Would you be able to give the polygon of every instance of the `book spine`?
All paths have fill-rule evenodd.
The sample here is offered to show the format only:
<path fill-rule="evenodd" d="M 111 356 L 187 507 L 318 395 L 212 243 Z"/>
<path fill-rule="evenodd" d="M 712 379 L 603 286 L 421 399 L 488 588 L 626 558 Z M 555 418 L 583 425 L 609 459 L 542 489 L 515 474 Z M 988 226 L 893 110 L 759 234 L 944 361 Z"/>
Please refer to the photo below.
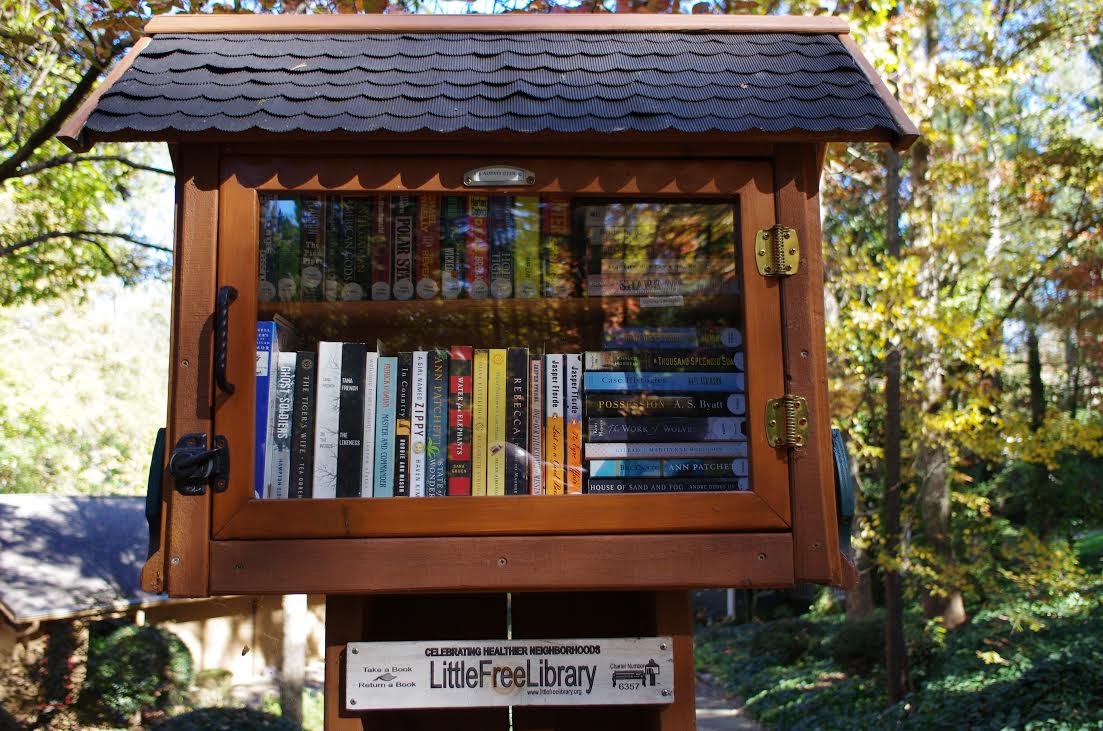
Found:
<path fill-rule="evenodd" d="M 488 215 L 488 200 L 486 196 L 473 195 L 468 198 L 469 203 L 466 231 L 466 256 L 465 279 L 469 298 L 485 299 L 489 293 L 489 248 L 487 219 Z"/>
<path fill-rule="evenodd" d="M 398 300 L 408 300 L 413 299 L 415 292 L 414 264 L 415 222 L 417 215 L 417 205 L 415 197 L 408 195 L 401 195 L 392 197 L 392 234 L 394 245 L 394 298 Z"/>
<path fill-rule="evenodd" d="M 589 478 L 591 482 L 596 478 L 655 478 L 662 477 L 662 461 L 655 459 L 639 459 L 635 460 L 590 460 L 589 465 Z"/>
<path fill-rule="evenodd" d="M 312 494 L 313 452 L 313 430 L 315 395 L 314 391 L 316 374 L 316 355 L 312 352 L 305 351 L 297 353 L 294 394 L 291 451 L 290 486 L 288 498 L 310 498 Z"/>
<path fill-rule="evenodd" d="M 530 429 L 530 485 L 531 495 L 544 495 L 544 432 L 545 426 L 543 406 L 544 387 L 543 378 L 543 361 L 538 357 L 531 360 L 530 373 L 530 393 L 529 397 Z"/>
<path fill-rule="evenodd" d="M 274 477 L 276 445 L 275 434 L 277 411 L 278 373 L 278 361 L 283 348 L 281 333 L 282 327 L 277 323 L 273 321 L 271 331 L 272 335 L 269 356 L 267 389 L 264 395 L 267 401 L 266 412 L 267 416 L 263 432 L 265 442 L 264 447 L 263 497 L 271 497 Z"/>
<path fill-rule="evenodd" d="M 543 286 L 543 296 L 551 298 L 569 297 L 576 294 L 573 259 L 571 249 L 571 222 L 570 199 L 563 197 L 548 196 L 541 199 L 541 262 Z"/>
<path fill-rule="evenodd" d="M 366 345 L 359 343 L 343 343 L 342 356 L 339 415 L 338 419 L 339 429 L 337 464 L 337 497 L 360 497 L 363 453 L 362 437 L 363 417 L 363 388 L 366 364 Z"/>
<path fill-rule="evenodd" d="M 416 253 L 417 257 L 416 274 L 416 294 L 419 299 L 433 299 L 439 294 L 442 273 L 441 262 L 441 216 L 440 195 L 420 195 L 417 200 Z"/>
<path fill-rule="evenodd" d="M 397 387 L 397 356 L 380 356 L 378 360 L 376 417 L 375 456 L 373 497 L 394 497 L 394 441 Z"/>
<path fill-rule="evenodd" d="M 598 394 L 587 394 L 584 399 L 584 406 L 587 417 L 632 417 L 639 416 L 710 417 L 741 416 L 745 414 L 746 400 L 743 394 L 706 393 L 702 394 L 656 394 L 646 393 L 618 394 L 602 393 Z"/>
<path fill-rule="evenodd" d="M 721 372 L 742 370 L 739 352 L 731 351 L 709 352 L 677 351 L 643 351 L 615 350 L 613 351 L 589 351 L 585 353 L 585 370 L 590 371 L 678 371 Z"/>
<path fill-rule="evenodd" d="M 426 461 L 425 494 L 430 497 L 447 496 L 446 460 L 447 456 L 447 426 L 449 375 L 449 360 L 448 351 L 431 349 L 428 353 L 428 395 L 426 441 L 425 451 Z"/>
<path fill-rule="evenodd" d="M 448 450 L 447 461 L 447 495 L 470 495 L 472 490 L 472 372 L 473 348 L 469 346 L 452 346 L 450 351 L 449 372 Z"/>
<path fill-rule="evenodd" d="M 340 196 L 327 196 L 324 200 L 324 272 L 323 294 L 325 301 L 340 301 L 342 297 L 344 255 L 344 219 L 345 207 Z"/>
<path fill-rule="evenodd" d="M 747 478 L 715 479 L 642 479 L 618 478 L 616 479 L 589 479 L 587 492 L 591 494 L 604 493 L 650 493 L 746 491 L 749 487 Z"/>
<path fill-rule="evenodd" d="M 586 280 L 588 296 L 636 296 L 659 295 L 716 295 L 725 293 L 722 283 L 710 274 L 617 274 L 596 274 L 590 273 Z"/>
<path fill-rule="evenodd" d="M 546 375 L 546 399 L 545 403 L 546 419 L 544 450 L 545 494 L 552 495 L 566 494 L 566 480 L 564 459 L 566 438 L 564 416 L 564 385 L 565 385 L 563 356 L 558 354 L 545 355 Z"/>
<path fill-rule="evenodd" d="M 397 363 L 397 385 L 395 435 L 395 463 L 394 496 L 399 497 L 411 496 L 410 473 L 411 426 L 412 373 L 413 369 L 413 352 L 399 352 Z"/>
<path fill-rule="evenodd" d="M 695 327 L 632 327 L 611 327 L 604 331 L 603 345 L 606 349 L 627 348 L 677 349 L 720 348 L 729 349 L 738 348 L 742 345 L 742 336 L 738 328 L 709 326 Z"/>
<path fill-rule="evenodd" d="M 583 473 L 583 457 L 582 400 L 581 384 L 583 371 L 581 354 L 569 354 L 564 356 L 564 368 L 566 387 L 564 396 L 566 433 L 565 454 L 567 486 L 567 494 L 582 494 L 584 478 Z"/>
<path fill-rule="evenodd" d="M 517 196 L 514 200 L 513 212 L 514 232 L 514 296 L 525 299 L 541 297 L 540 219 L 539 198 L 535 196 Z"/>
<path fill-rule="evenodd" d="M 745 458 L 733 459 L 672 459 L 662 460 L 662 477 L 696 478 L 701 477 L 720 478 L 749 477 L 749 461 Z"/>
<path fill-rule="evenodd" d="M 341 202 L 341 240 L 338 258 L 340 268 L 338 277 L 339 281 L 339 298 L 345 301 L 358 301 L 364 299 L 365 290 L 365 249 L 370 236 L 370 201 L 360 198 L 344 197 Z"/>
<path fill-rule="evenodd" d="M 529 417 L 529 399 L 530 357 L 528 348 L 508 348 L 506 355 L 506 406 L 505 483 L 504 492 L 508 495 L 522 495 L 530 493 Z"/>
<path fill-rule="evenodd" d="M 323 284 L 325 265 L 325 244 L 323 236 L 324 209 L 322 196 L 304 195 L 301 199 L 301 230 L 302 234 L 300 288 L 300 297 L 302 301 L 320 301 L 324 299 Z"/>
<path fill-rule="evenodd" d="M 373 196 L 373 208 L 371 250 L 371 300 L 390 300 L 392 292 L 392 261 L 393 253 L 389 220 L 390 207 L 388 197 L 385 193 Z"/>
<path fill-rule="evenodd" d="M 260 223 L 260 235 L 258 243 L 258 284 L 257 293 L 258 301 L 265 302 L 275 301 L 277 297 L 277 290 L 276 286 L 277 276 L 275 241 L 277 225 L 277 213 L 278 199 L 274 194 L 262 193 L 259 197 Z"/>
<path fill-rule="evenodd" d="M 336 491 L 341 373 L 342 369 L 342 343 L 322 341 L 318 345 L 318 378 L 315 420 L 313 494 L 315 498 L 336 498 Z"/>
<path fill-rule="evenodd" d="M 361 497 L 372 497 L 374 493 L 375 477 L 374 473 L 376 457 L 376 412 L 378 401 L 378 378 L 379 356 L 377 352 L 372 351 L 365 354 L 364 401 L 364 411 L 362 431 L 363 451 L 361 466 Z"/>
<path fill-rule="evenodd" d="M 717 373 L 699 372 L 610 372 L 599 371 L 584 373 L 584 387 L 587 392 L 651 391 L 660 392 L 682 391 L 727 392 L 742 392 L 744 388 L 744 374 L 736 372 Z"/>
<path fill-rule="evenodd" d="M 687 442 L 641 443 L 628 442 L 614 443 L 587 443 L 584 449 L 586 460 L 606 459 L 719 458 L 747 457 L 747 442 L 742 442 Z"/>
<path fill-rule="evenodd" d="M 514 224 L 512 208 L 512 200 L 510 196 L 489 196 L 489 208 L 490 268 L 490 295 L 496 299 L 504 299 L 512 297 L 513 291 Z"/>
<path fill-rule="evenodd" d="M 269 386 L 273 373 L 271 353 L 275 336 L 275 322 L 257 322 L 257 337 L 255 367 L 255 413 L 254 496 L 263 499 L 265 492 L 265 460 L 268 440 Z"/>
<path fill-rule="evenodd" d="M 506 417 L 507 412 L 506 397 L 506 349 L 490 349 L 488 375 L 487 432 L 487 495 L 505 495 Z"/>
<path fill-rule="evenodd" d="M 277 199 L 276 206 L 278 214 L 275 239 L 277 274 L 277 299 L 282 302 L 290 302 L 299 300 L 299 293 L 302 241 L 299 196 L 288 196 Z"/>
<path fill-rule="evenodd" d="M 410 493 L 411 497 L 424 497 L 426 493 L 426 446 L 428 395 L 428 351 L 414 351 L 413 356 L 411 427 Z"/>
<path fill-rule="evenodd" d="M 442 202 L 442 208 L 440 221 L 441 243 L 440 261 L 441 265 L 441 288 L 444 299 L 457 299 L 466 287 L 465 278 L 465 255 L 467 225 L 466 208 L 466 198 L 459 196 L 444 196 Z"/>
<path fill-rule="evenodd" d="M 743 417 L 590 417 L 587 421 L 587 437 L 589 442 L 660 442 L 697 440 L 704 441 L 734 441 L 745 439 Z"/>
<path fill-rule="evenodd" d="M 282 352 L 277 363 L 276 390 L 276 408 L 273 438 L 272 478 L 266 498 L 286 499 L 289 495 L 291 474 L 291 456 L 296 364 L 297 356 L 295 352 Z"/>
<path fill-rule="evenodd" d="M 472 420 L 472 495 L 487 495 L 487 435 L 488 427 L 487 420 L 488 390 L 489 351 L 485 349 L 474 350 L 472 388 L 473 397 Z"/>

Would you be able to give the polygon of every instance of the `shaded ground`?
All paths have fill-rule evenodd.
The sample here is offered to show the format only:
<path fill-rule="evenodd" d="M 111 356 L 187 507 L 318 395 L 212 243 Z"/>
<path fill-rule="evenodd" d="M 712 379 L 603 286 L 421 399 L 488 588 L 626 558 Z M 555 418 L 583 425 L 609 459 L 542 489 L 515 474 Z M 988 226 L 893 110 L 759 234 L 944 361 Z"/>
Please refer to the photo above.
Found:
<path fill-rule="evenodd" d="M 744 711 L 742 699 L 728 692 L 710 675 L 700 672 L 697 676 L 696 699 L 696 715 L 698 731 L 763 731 L 765 730 Z"/>

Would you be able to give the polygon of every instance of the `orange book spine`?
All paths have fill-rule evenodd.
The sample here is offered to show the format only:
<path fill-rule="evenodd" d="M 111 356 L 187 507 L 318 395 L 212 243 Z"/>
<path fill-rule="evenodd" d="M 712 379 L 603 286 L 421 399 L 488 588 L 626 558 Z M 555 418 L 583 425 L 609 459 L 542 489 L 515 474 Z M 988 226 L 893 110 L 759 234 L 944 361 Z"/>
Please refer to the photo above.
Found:
<path fill-rule="evenodd" d="M 566 485 L 564 465 L 565 444 L 563 355 L 546 355 L 546 424 L 544 450 L 545 454 L 544 465 L 544 492 L 548 495 L 561 495 L 566 493 Z"/>
<path fill-rule="evenodd" d="M 582 442 L 582 413 L 581 400 L 582 366 L 581 354 L 569 354 L 564 356 L 565 387 L 565 410 L 566 436 L 565 451 L 567 494 L 583 494 Z"/>

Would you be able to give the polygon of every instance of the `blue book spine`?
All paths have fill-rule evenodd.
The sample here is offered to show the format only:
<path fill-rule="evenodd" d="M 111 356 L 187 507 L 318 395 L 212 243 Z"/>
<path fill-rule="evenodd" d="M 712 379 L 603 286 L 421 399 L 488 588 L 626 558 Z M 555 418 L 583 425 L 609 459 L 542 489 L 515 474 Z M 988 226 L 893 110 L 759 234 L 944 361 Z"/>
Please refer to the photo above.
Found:
<path fill-rule="evenodd" d="M 398 357 L 378 357 L 377 376 L 376 427 L 375 442 L 374 497 L 394 497 L 395 424 L 396 414 Z"/>
<path fill-rule="evenodd" d="M 662 477 L 662 464 L 660 460 L 652 459 L 639 459 L 637 460 L 592 460 L 589 464 L 589 473 L 591 478 L 642 477 Z"/>
<path fill-rule="evenodd" d="M 427 401 L 425 488 L 425 495 L 431 497 L 447 495 L 447 478 L 446 469 L 447 447 L 447 430 L 449 375 L 449 352 L 442 350 L 430 350 L 428 354 Z"/>
<path fill-rule="evenodd" d="M 712 392 L 717 391 L 740 392 L 744 391 L 744 374 L 736 372 L 722 373 L 687 372 L 595 372 L 591 371 L 584 374 L 584 389 L 589 392 L 610 391 L 639 391 L 658 392 L 689 391 Z"/>
<path fill-rule="evenodd" d="M 270 321 L 257 322 L 255 413 L 255 453 L 254 466 L 255 474 L 254 491 L 257 498 L 264 497 L 265 477 L 265 459 L 268 433 L 269 411 L 269 395 L 271 379 L 274 371 L 273 345 L 276 341 L 275 323 Z"/>

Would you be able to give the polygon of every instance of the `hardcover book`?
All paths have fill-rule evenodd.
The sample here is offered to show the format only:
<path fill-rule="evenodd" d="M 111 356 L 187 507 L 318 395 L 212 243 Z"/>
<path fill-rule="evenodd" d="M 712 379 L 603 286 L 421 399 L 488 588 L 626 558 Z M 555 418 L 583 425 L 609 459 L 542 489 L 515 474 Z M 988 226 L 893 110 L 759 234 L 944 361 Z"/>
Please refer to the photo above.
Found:
<path fill-rule="evenodd" d="M 411 421 L 413 352 L 399 352 L 397 363 L 397 385 L 395 441 L 395 470 L 394 493 L 395 497 L 406 497 L 411 495 L 410 475 Z"/>
<path fill-rule="evenodd" d="M 655 392 L 690 392 L 694 391 L 711 392 L 744 392 L 744 374 L 737 372 L 616 372 L 593 371 L 584 373 L 584 387 L 587 392 L 626 391 Z"/>
<path fill-rule="evenodd" d="M 450 351 L 449 372 L 448 450 L 447 461 L 447 495 L 472 495 L 472 397 L 472 363 L 474 352 L 471 346 L 452 346 Z"/>
<path fill-rule="evenodd" d="M 487 420 L 487 495 L 505 495 L 506 418 L 507 409 L 506 402 L 506 349 L 491 349 L 489 354 Z"/>
<path fill-rule="evenodd" d="M 345 206 L 341 196 L 327 196 L 324 201 L 324 247 L 323 294 L 325 301 L 342 301 L 342 289 L 344 282 L 344 255 L 345 241 L 344 236 L 345 226 L 344 222 Z"/>
<path fill-rule="evenodd" d="M 419 299 L 434 299 L 440 291 L 441 273 L 441 218 L 440 195 L 419 195 L 417 205 L 416 258 L 416 276 L 417 280 L 416 291 Z"/>
<path fill-rule="evenodd" d="M 444 196 L 442 200 L 442 208 L 440 224 L 441 238 L 441 282 L 443 297 L 447 299 L 457 299 L 466 287 L 465 276 L 465 253 L 467 242 L 467 202 L 464 196 Z"/>
<path fill-rule="evenodd" d="M 747 444 L 744 440 L 737 442 L 685 442 L 647 443 L 631 442 L 609 443 L 587 443 L 584 447 L 585 458 L 589 460 L 604 459 L 644 459 L 715 458 L 747 457 Z"/>
<path fill-rule="evenodd" d="M 701 325 L 696 327 L 673 327 L 669 326 L 647 327 L 630 326 L 609 328 L 604 331 L 603 346 L 607 349 L 631 349 L 642 348 L 690 350 L 700 348 L 732 349 L 742 347 L 742 336 L 740 330 L 734 327 Z"/>
<path fill-rule="evenodd" d="M 360 343 L 342 343 L 340 397 L 338 423 L 337 478 L 336 497 L 360 497 L 363 453 L 362 434 L 364 402 L 363 387 L 365 376 L 367 346 Z"/>
<path fill-rule="evenodd" d="M 414 241 L 415 221 L 417 214 L 417 205 L 414 197 L 409 195 L 392 196 L 392 236 L 394 244 L 394 298 L 398 300 L 408 300 L 414 298 Z"/>
<path fill-rule="evenodd" d="M 274 242 L 276 259 L 277 275 L 276 284 L 278 301 L 285 302 L 298 301 L 299 295 L 302 239 L 300 221 L 299 201 L 297 196 L 276 198 L 274 209 L 277 217 Z"/>
<path fill-rule="evenodd" d="M 530 429 L 530 485 L 531 495 L 544 495 L 544 437 L 545 421 L 543 406 L 544 395 L 543 362 L 541 356 L 531 359 L 530 374 L 530 393 L 529 397 Z"/>
<path fill-rule="evenodd" d="M 587 421 L 587 437 L 590 442 L 661 442 L 699 440 L 704 441 L 735 441 L 745 439 L 743 417 L 590 417 Z"/>
<path fill-rule="evenodd" d="M 338 461 L 339 412 L 341 391 L 342 343 L 322 341 L 318 345 L 318 355 L 317 359 L 318 375 L 315 422 L 313 492 L 314 498 L 329 498 L 336 497 Z"/>
<path fill-rule="evenodd" d="M 571 222 L 570 199 L 565 197 L 548 196 L 541 199 L 542 224 L 541 229 L 541 262 L 543 278 L 543 293 L 545 297 L 554 298 L 572 297 L 576 294 L 574 266 L 571 248 Z"/>
<path fill-rule="evenodd" d="M 257 293 L 258 301 L 265 302 L 275 301 L 277 297 L 277 271 L 275 242 L 277 226 L 278 199 L 275 195 L 267 193 L 258 194 L 260 213 L 260 235 L 258 243 L 258 284 Z"/>
<path fill-rule="evenodd" d="M 513 212 L 514 232 L 514 296 L 524 299 L 541 297 L 542 293 L 540 243 L 540 221 L 539 198 L 535 196 L 516 196 L 514 200 Z"/>
<path fill-rule="evenodd" d="M 565 390 L 565 427 L 566 431 L 565 454 L 567 489 L 567 494 L 582 494 L 583 488 L 582 447 L 583 436 L 582 427 L 582 401 L 581 384 L 583 372 L 581 354 L 566 354 L 564 358 Z"/>
<path fill-rule="evenodd" d="M 496 299 L 512 298 L 513 288 L 514 225 L 511 196 L 489 196 L 488 220 L 490 244 L 490 295 Z"/>
<path fill-rule="evenodd" d="M 279 353 L 286 348 L 291 338 L 291 330 L 277 321 L 262 321 L 257 323 L 257 345 L 255 367 L 255 413 L 254 494 L 259 498 L 265 497 L 266 487 L 266 460 L 270 438 L 274 431 L 276 371 Z"/>
<path fill-rule="evenodd" d="M 734 459 L 674 459 L 662 460 L 662 477 L 749 477 L 749 461 L 745 458 Z"/>
<path fill-rule="evenodd" d="M 529 379 L 531 366 L 528 348 L 509 348 L 506 353 L 506 404 L 505 481 L 504 494 L 509 495 L 521 495 L 530 493 L 529 436 Z"/>
<path fill-rule="evenodd" d="M 302 237 L 300 287 L 300 297 L 302 301 L 324 301 L 325 247 L 323 235 L 323 200 L 321 196 L 311 195 L 302 195 L 301 200 L 301 225 Z"/>
<path fill-rule="evenodd" d="M 472 388 L 473 396 L 472 422 L 473 426 L 472 461 L 472 495 L 487 495 L 487 465 L 488 461 L 487 444 L 488 423 L 487 418 L 488 394 L 489 350 L 479 349 L 474 351 Z"/>
<path fill-rule="evenodd" d="M 378 390 L 377 386 L 378 378 L 379 356 L 378 352 L 366 352 L 365 359 L 365 373 L 363 394 L 364 404 L 362 430 L 363 452 L 361 466 L 361 497 L 370 497 L 374 496 L 376 449 L 376 411 L 378 400 Z"/>
<path fill-rule="evenodd" d="M 316 356 L 312 351 L 297 352 L 295 377 L 291 450 L 290 485 L 288 498 L 310 498 L 312 494 L 313 456 L 313 441 L 315 401 Z"/>
<path fill-rule="evenodd" d="M 677 371 L 719 372 L 742 370 L 738 365 L 737 357 L 740 353 L 733 351 L 703 352 L 697 351 L 669 351 L 613 350 L 611 351 L 589 351 L 585 353 L 585 370 L 590 371 Z"/>
<path fill-rule="evenodd" d="M 275 413 L 273 433 L 269 443 L 266 465 L 267 476 L 265 498 L 284 499 L 288 497 L 290 486 L 292 429 L 296 360 L 296 352 L 282 352 L 278 354 L 275 391 Z"/>
<path fill-rule="evenodd" d="M 465 279 L 469 297 L 475 299 L 487 298 L 489 291 L 489 273 L 488 200 L 486 196 L 473 195 L 469 197 L 466 233 L 466 256 Z"/>
<path fill-rule="evenodd" d="M 702 417 L 741 416 L 745 414 L 746 403 L 744 394 L 702 393 L 694 394 L 613 393 L 586 394 L 584 401 L 586 414 L 590 417 L 619 416 L 647 416 Z"/>
<path fill-rule="evenodd" d="M 746 491 L 750 488 L 747 478 L 715 479 L 634 479 L 630 478 L 596 479 L 591 478 L 587 486 L 587 492 L 592 494 L 605 493 L 652 493 Z"/>
<path fill-rule="evenodd" d="M 429 368 L 427 351 L 414 351 L 413 358 L 411 428 L 411 459 L 410 463 L 411 481 L 410 496 L 423 498 L 426 494 L 426 443 L 428 416 L 428 402 Z"/>
<path fill-rule="evenodd" d="M 565 451 L 566 435 L 564 397 L 564 388 L 565 384 L 563 354 L 550 354 L 545 356 L 546 401 L 545 399 L 546 425 L 544 436 L 544 451 L 545 495 L 566 495 Z"/>
<path fill-rule="evenodd" d="M 662 477 L 662 460 L 654 459 L 642 459 L 626 460 L 612 459 L 608 460 L 596 459 L 588 462 L 590 480 L 597 478 L 618 478 L 622 477 L 639 478 L 657 478 Z"/>
<path fill-rule="evenodd" d="M 447 350 L 429 350 L 428 355 L 427 419 L 425 452 L 426 456 L 425 481 L 425 494 L 430 497 L 447 496 L 446 457 L 449 359 Z"/>
<path fill-rule="evenodd" d="M 367 298 L 371 280 L 371 232 L 373 212 L 372 199 L 357 197 L 344 197 L 342 201 L 342 236 L 340 256 L 340 298 L 345 301 L 359 301 Z"/>
<path fill-rule="evenodd" d="M 387 194 L 378 194 L 372 197 L 373 219 L 370 254 L 371 270 L 371 300 L 390 300 L 392 291 L 392 259 L 393 255 L 389 217 L 390 209 L 389 200 Z"/>
<path fill-rule="evenodd" d="M 397 388 L 397 356 L 379 356 L 378 361 L 376 413 L 375 459 L 373 497 L 394 497 L 394 438 Z"/>

